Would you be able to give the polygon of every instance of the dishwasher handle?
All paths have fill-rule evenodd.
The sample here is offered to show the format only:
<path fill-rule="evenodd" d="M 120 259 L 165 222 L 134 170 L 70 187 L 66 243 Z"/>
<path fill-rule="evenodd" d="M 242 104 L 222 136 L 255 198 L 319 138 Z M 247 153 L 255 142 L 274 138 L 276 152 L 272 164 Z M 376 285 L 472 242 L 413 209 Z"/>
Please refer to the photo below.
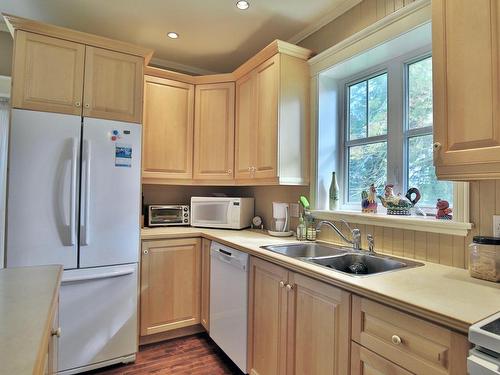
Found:
<path fill-rule="evenodd" d="M 218 261 L 222 262 L 239 269 L 243 271 L 247 271 L 248 256 L 244 253 L 236 253 L 220 248 L 211 248 L 211 256 L 213 261 Z"/>

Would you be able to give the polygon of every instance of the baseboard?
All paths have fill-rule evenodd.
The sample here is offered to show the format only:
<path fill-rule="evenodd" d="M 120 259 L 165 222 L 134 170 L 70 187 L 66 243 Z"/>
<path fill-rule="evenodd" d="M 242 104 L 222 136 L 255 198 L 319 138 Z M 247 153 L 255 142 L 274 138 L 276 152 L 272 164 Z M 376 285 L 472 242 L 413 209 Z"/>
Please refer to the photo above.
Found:
<path fill-rule="evenodd" d="M 197 324 L 192 326 L 179 328 L 174 330 L 159 333 L 145 336 L 141 336 L 139 339 L 139 345 L 144 345 L 164 341 L 172 339 L 191 335 L 206 331 L 201 324 Z"/>

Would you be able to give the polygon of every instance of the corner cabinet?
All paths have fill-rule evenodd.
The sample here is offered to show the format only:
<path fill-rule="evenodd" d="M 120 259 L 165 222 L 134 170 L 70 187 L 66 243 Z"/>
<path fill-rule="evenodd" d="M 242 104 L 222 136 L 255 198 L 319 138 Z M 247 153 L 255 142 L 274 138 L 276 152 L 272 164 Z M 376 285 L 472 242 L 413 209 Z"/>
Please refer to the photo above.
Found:
<path fill-rule="evenodd" d="M 233 82 L 196 85 L 195 104 L 194 149 L 194 171 L 193 176 L 194 180 L 210 181 L 214 183 L 221 181 L 233 180 L 234 156 L 234 113 L 235 85 Z"/>
<path fill-rule="evenodd" d="M 159 240 L 142 241 L 141 269 L 140 317 L 140 335 L 144 336 L 169 331 L 176 329 L 195 325 L 200 323 L 200 298 L 201 276 L 201 240 L 197 238 L 189 238 L 185 239 Z"/>
<path fill-rule="evenodd" d="M 166 183 L 173 180 L 188 181 L 192 180 L 193 166 L 193 127 L 194 105 L 194 85 L 184 83 L 153 76 L 145 76 L 145 93 L 143 131 L 143 183 Z"/>
<path fill-rule="evenodd" d="M 349 345 L 350 305 L 351 297 L 349 293 L 337 288 L 291 271 L 260 259 L 251 258 L 250 266 L 249 309 L 249 366 L 250 374 L 257 375 L 329 374 L 342 375 L 347 374 L 349 369 Z"/>
<path fill-rule="evenodd" d="M 16 29 L 13 64 L 12 106 L 16 108 L 59 113 L 139 123 L 142 121 L 143 75 L 144 57 L 128 54 L 75 42 L 61 38 L 62 39 Z"/>
<path fill-rule="evenodd" d="M 434 123 L 434 162 L 438 178 L 449 180 L 471 180 L 500 178 L 500 109 L 498 105 L 500 89 L 500 62 L 499 58 L 500 38 L 500 9 L 497 1 L 487 0 L 468 1 L 464 0 L 433 0 L 432 4 Z"/>
<path fill-rule="evenodd" d="M 236 81 L 236 125 L 235 148 L 235 178 L 237 183 L 253 185 L 265 184 L 304 185 L 309 183 L 309 70 L 305 59 L 279 53 L 273 56 Z"/>

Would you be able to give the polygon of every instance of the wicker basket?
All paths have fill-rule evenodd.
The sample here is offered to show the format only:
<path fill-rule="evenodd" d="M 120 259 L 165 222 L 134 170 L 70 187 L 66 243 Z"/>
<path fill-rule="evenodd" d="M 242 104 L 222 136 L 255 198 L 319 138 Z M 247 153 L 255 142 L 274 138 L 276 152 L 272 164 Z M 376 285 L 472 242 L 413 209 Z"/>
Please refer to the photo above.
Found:
<path fill-rule="evenodd" d="M 477 278 L 496 282 L 500 282 L 500 238 L 486 237 L 479 237 L 474 237 L 473 242 L 470 246 L 470 255 L 469 268 L 471 276 Z"/>

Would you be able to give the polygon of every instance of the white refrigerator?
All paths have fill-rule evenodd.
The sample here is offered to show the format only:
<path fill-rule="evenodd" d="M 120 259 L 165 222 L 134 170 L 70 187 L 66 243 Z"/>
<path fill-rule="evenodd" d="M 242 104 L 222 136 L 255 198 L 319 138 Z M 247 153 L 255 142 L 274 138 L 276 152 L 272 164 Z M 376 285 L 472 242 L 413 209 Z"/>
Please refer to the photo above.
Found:
<path fill-rule="evenodd" d="M 43 112 L 13 109 L 10 132 L 7 205 L 6 267 L 52 264 L 63 264 L 64 268 L 60 296 L 60 312 L 59 371 L 63 374 L 72 374 L 115 363 L 134 361 L 137 348 L 137 318 L 138 262 L 140 242 L 140 206 L 141 126 L 137 124 Z"/>

